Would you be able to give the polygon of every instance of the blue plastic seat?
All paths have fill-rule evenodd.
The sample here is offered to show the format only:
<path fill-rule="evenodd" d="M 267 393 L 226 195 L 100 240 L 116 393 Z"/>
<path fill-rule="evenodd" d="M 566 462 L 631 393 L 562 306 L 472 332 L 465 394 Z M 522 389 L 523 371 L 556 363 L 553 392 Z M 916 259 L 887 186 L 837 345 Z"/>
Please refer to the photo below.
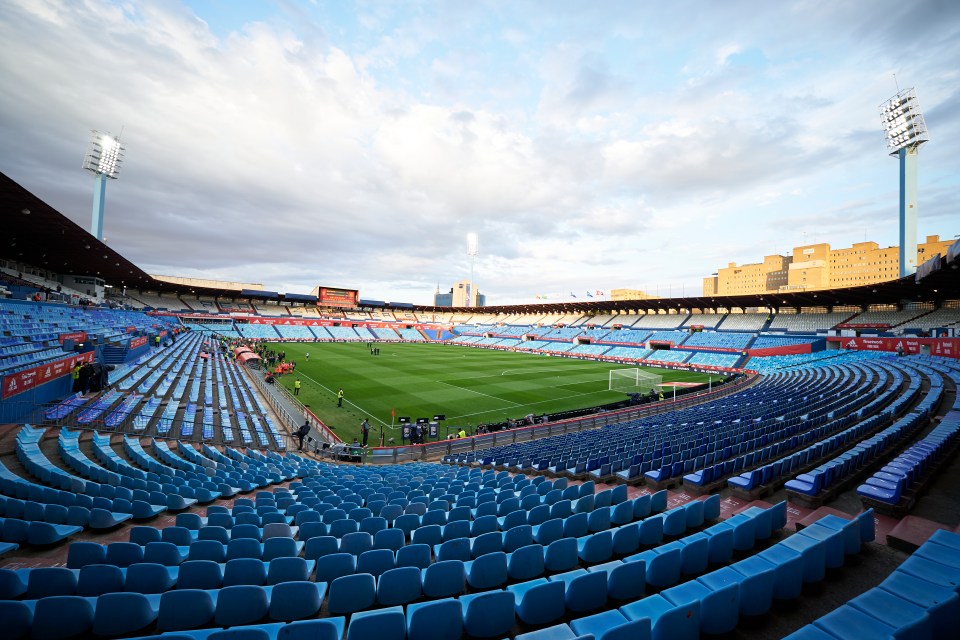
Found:
<path fill-rule="evenodd" d="M 550 572 L 560 572 L 567 571 L 575 567 L 579 563 L 578 550 L 578 540 L 571 538 L 562 538 L 551 543 L 545 548 L 544 555 L 544 565 L 546 570 Z"/>
<path fill-rule="evenodd" d="M 397 552 L 405 543 L 403 532 L 397 529 L 389 528 L 385 528 L 377 531 L 374 535 L 374 549 L 390 549 Z"/>
<path fill-rule="evenodd" d="M 107 545 L 105 563 L 112 564 L 124 568 L 136 563 L 142 562 L 144 557 L 144 548 L 136 544 L 128 542 L 117 542 Z"/>
<path fill-rule="evenodd" d="M 132 565 L 126 571 L 125 591 L 146 594 L 153 594 L 162 593 L 172 588 L 176 581 L 176 576 L 171 574 L 171 569 L 161 564 L 144 562 Z M 179 570 L 173 569 L 174 574 Z"/>
<path fill-rule="evenodd" d="M 561 581 L 555 582 L 541 578 L 512 585 L 506 589 L 514 596 L 516 614 L 525 624 L 540 625 L 552 622 L 562 617 L 565 611 L 565 584 Z"/>
<path fill-rule="evenodd" d="M 435 553 L 437 560 L 441 561 L 448 560 L 459 560 L 465 562 L 471 559 L 470 538 L 463 537 L 447 541 L 435 547 Z"/>
<path fill-rule="evenodd" d="M 190 560 L 180 565 L 177 583 L 177 589 L 209 590 L 218 589 L 222 586 L 223 576 L 221 564 L 212 560 Z"/>
<path fill-rule="evenodd" d="M 123 570 L 113 565 L 99 564 L 87 565 L 80 569 L 77 580 L 76 595 L 84 597 L 95 597 L 106 593 L 124 591 L 125 576 Z"/>
<path fill-rule="evenodd" d="M 566 608 L 573 612 L 580 613 L 592 611 L 604 606 L 607 601 L 607 575 L 602 572 L 589 572 L 584 569 L 579 569 L 551 576 L 550 580 L 564 583 L 566 594 Z"/>
<path fill-rule="evenodd" d="M 355 574 L 338 577 L 330 583 L 327 606 L 331 615 L 351 614 L 370 608 L 376 600 L 376 587 L 374 577 L 368 574 Z"/>
<path fill-rule="evenodd" d="M 626 561 L 643 560 L 646 564 L 646 577 L 647 583 L 658 587 L 666 587 L 676 584 L 679 580 L 682 570 L 682 558 L 681 551 L 682 547 L 681 543 L 674 542 L 628 557 Z"/>
<path fill-rule="evenodd" d="M 149 563 L 155 563 L 170 567 L 177 566 L 185 560 L 188 554 L 188 547 L 179 547 L 173 543 L 156 541 L 147 543 L 144 548 L 143 561 Z"/>
<path fill-rule="evenodd" d="M 34 606 L 32 622 L 31 637 L 37 640 L 52 640 L 77 636 L 88 635 L 94 623 L 95 612 L 94 607 L 90 600 L 77 596 L 53 596 L 37 600 Z M 9 624 L 14 621 L 3 615 L 4 630 L 9 630 Z M 103 598 L 116 594 L 106 594 Z"/>
<path fill-rule="evenodd" d="M 766 614 L 772 608 L 776 579 L 776 566 L 758 555 L 749 557 L 733 564 L 729 568 L 723 568 L 701 577 L 700 581 L 712 588 L 716 587 L 719 581 L 726 573 L 727 569 L 734 572 L 732 578 L 739 584 L 740 594 L 740 614 L 747 616 L 756 616 Z"/>
<path fill-rule="evenodd" d="M 190 545 L 188 556 L 188 561 L 199 560 L 207 560 L 220 563 L 226 562 L 227 546 L 215 540 L 198 540 Z"/>
<path fill-rule="evenodd" d="M 308 580 L 312 571 L 313 563 L 301 557 L 280 557 L 270 561 L 268 567 L 266 585 L 275 585 L 283 582 L 304 581 Z"/>
<path fill-rule="evenodd" d="M 658 594 L 622 606 L 619 610 L 627 619 L 633 621 L 646 619 L 650 621 L 653 638 L 671 638 L 671 640 L 698 640 L 700 636 L 700 615 L 699 602 L 680 605 L 673 604 L 662 596 Z"/>
<path fill-rule="evenodd" d="M 507 555 L 501 551 L 484 554 L 475 560 L 464 563 L 464 569 L 466 573 L 467 581 L 471 588 L 477 590 L 484 590 L 496 588 L 506 583 L 508 578 L 508 570 Z"/>
<path fill-rule="evenodd" d="M 307 521 L 299 523 L 298 540 L 305 542 L 314 537 L 325 536 L 329 533 L 327 525 L 319 521 Z M 301 512 L 300 516 L 301 516 L 308 512 Z"/>
<path fill-rule="evenodd" d="M 773 593 L 774 598 L 780 600 L 794 599 L 800 596 L 803 588 L 806 560 L 801 553 L 779 543 L 764 550 L 757 555 L 761 558 L 771 563 L 775 568 L 774 588 Z"/>
<path fill-rule="evenodd" d="M 264 585 L 266 581 L 267 570 L 265 563 L 257 559 L 251 558 L 239 558 L 228 560 L 224 566 L 224 571 L 222 585 L 226 587 L 237 585 Z"/>
<path fill-rule="evenodd" d="M 4 628 L 9 637 L 15 639 L 29 637 L 33 623 L 33 612 L 29 606 L 23 602 L 11 600 L 0 600 L 0 617 L 3 621 Z M 90 607 L 89 619 L 92 621 L 92 607 Z"/>
<path fill-rule="evenodd" d="M 271 619 L 288 622 L 313 617 L 319 612 L 326 590 L 326 584 L 304 581 L 287 581 L 275 585 L 271 593 L 269 615 Z"/>
<path fill-rule="evenodd" d="M 227 561 L 244 558 L 261 560 L 263 552 L 263 545 L 257 539 L 251 538 L 239 538 L 235 539 L 231 539 L 227 546 L 227 553 L 226 557 Z M 237 525 L 242 527 L 247 525 Z"/>
<path fill-rule="evenodd" d="M 739 615 L 739 586 L 736 580 L 715 580 L 709 585 L 694 579 L 662 591 L 659 595 L 676 606 L 692 605 L 699 606 L 701 633 L 714 635 L 730 633 L 736 626 Z"/>
<path fill-rule="evenodd" d="M 226 528 L 219 526 L 209 525 L 202 528 L 198 531 L 198 541 L 209 540 L 215 541 L 225 545 L 229 544 L 230 538 L 230 533 Z"/>
<path fill-rule="evenodd" d="M 207 625 L 213 620 L 215 613 L 215 605 L 213 597 L 206 589 L 180 588 L 163 593 L 160 598 L 157 628 L 161 631 L 178 631 L 202 627 Z"/>
<path fill-rule="evenodd" d="M 315 579 L 318 582 L 325 582 L 329 583 L 339 577 L 355 573 L 357 560 L 356 556 L 346 553 L 337 553 L 323 556 L 317 559 Z"/>
<path fill-rule="evenodd" d="M 407 605 L 407 640 L 459 640 L 463 634 L 463 613 L 460 601 L 456 599 L 448 598 Z"/>
<path fill-rule="evenodd" d="M 129 541 L 138 545 L 145 546 L 151 542 L 161 542 L 161 531 L 155 527 L 145 526 L 132 526 L 129 533 Z"/>
<path fill-rule="evenodd" d="M 482 638 L 491 637 L 502 637 L 508 634 L 515 622 L 515 598 L 512 593 L 504 591 L 493 591 L 474 594 L 464 595 L 459 598 L 463 612 L 463 624 L 465 632 L 469 635 Z"/>
<path fill-rule="evenodd" d="M 346 640 L 406 640 L 406 622 L 402 607 L 397 606 L 377 610 L 356 612 L 351 618 L 347 631 Z"/>
<path fill-rule="evenodd" d="M 394 554 L 391 550 L 385 549 L 374 549 L 364 552 L 359 555 L 357 563 L 357 573 L 368 573 L 376 577 L 389 570 L 395 568 L 395 559 Z"/>
<path fill-rule="evenodd" d="M 411 535 L 411 542 L 414 544 L 427 544 L 432 547 L 443 542 L 443 527 L 437 524 L 428 524 L 414 529 Z"/>
<path fill-rule="evenodd" d="M 170 543 L 176 546 L 184 546 L 188 547 L 196 540 L 199 533 L 198 531 L 193 531 L 184 527 L 176 526 L 171 526 L 163 529 L 160 533 L 161 541 Z"/>
<path fill-rule="evenodd" d="M 591 636 L 601 640 L 650 640 L 652 636 L 650 619 L 646 618 L 630 621 L 619 610 L 613 610 L 573 619 L 570 623 L 570 627 L 579 637 Z M 663 637 L 670 637 L 668 634 Z"/>
<path fill-rule="evenodd" d="M 563 522 L 563 536 L 566 538 L 577 538 L 585 536 L 589 533 L 589 522 L 587 513 L 578 513 L 566 518 Z"/>
<path fill-rule="evenodd" d="M 232 626 L 254 624 L 265 618 L 269 610 L 269 598 L 266 590 L 260 586 L 248 585 L 235 585 L 222 588 L 217 595 L 215 615 L 215 625 L 228 627 Z"/>
<path fill-rule="evenodd" d="M 417 600 L 421 594 L 421 574 L 420 569 L 410 566 L 387 570 L 377 579 L 377 599 L 378 603 L 385 606 L 404 605 Z"/>
<path fill-rule="evenodd" d="M 412 544 L 401 547 L 396 554 L 396 567 L 402 567 L 409 566 L 424 569 L 430 565 L 431 561 L 431 547 L 424 544 Z"/>
<path fill-rule="evenodd" d="M 508 561 L 508 574 L 511 580 L 524 581 L 529 580 L 542 575 L 545 569 L 544 558 L 544 548 L 536 544 L 531 544 L 520 548 L 509 554 Z"/>
<path fill-rule="evenodd" d="M 93 634 L 104 636 L 115 636 L 129 634 L 139 631 L 153 624 L 158 616 L 159 596 L 149 596 L 138 593 L 112 593 L 103 595 L 98 598 L 93 623 Z"/>
<path fill-rule="evenodd" d="M 592 573 L 605 573 L 607 580 L 607 594 L 612 600 L 629 601 L 641 598 L 645 591 L 646 577 L 646 563 L 637 561 L 629 562 L 614 561 L 607 563 L 587 568 Z"/>
<path fill-rule="evenodd" d="M 32 569 L 29 574 L 25 596 L 26 599 L 40 599 L 53 596 L 67 596 L 76 594 L 78 583 L 78 574 L 71 570 L 61 567 L 43 567 Z"/>
<path fill-rule="evenodd" d="M 340 552 L 340 542 L 336 537 L 325 535 L 312 537 L 306 541 L 304 556 L 308 559 L 315 560 L 324 556 Z"/>
<path fill-rule="evenodd" d="M 335 617 L 312 620 L 296 621 L 289 624 L 282 625 L 277 633 L 277 640 L 342 640 L 345 623 L 344 617 Z"/>
<path fill-rule="evenodd" d="M 463 562 L 456 560 L 448 560 L 446 561 L 438 561 L 422 570 L 421 579 L 423 594 L 429 598 L 441 598 L 455 596 L 464 592 L 465 586 L 465 572 Z"/>
<path fill-rule="evenodd" d="M 611 556 L 613 548 L 613 537 L 611 531 L 606 530 L 579 538 L 577 539 L 578 553 L 579 557 L 587 564 L 594 564 L 607 561 Z"/>

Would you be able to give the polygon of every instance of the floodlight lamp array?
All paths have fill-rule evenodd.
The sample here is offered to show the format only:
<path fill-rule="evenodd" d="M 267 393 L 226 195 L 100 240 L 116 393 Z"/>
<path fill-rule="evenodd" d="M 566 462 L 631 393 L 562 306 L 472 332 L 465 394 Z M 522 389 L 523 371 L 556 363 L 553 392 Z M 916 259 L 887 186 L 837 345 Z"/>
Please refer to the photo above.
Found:
<path fill-rule="evenodd" d="M 880 107 L 881 122 L 886 134 L 888 148 L 892 155 L 896 155 L 902 148 L 914 148 L 928 140 L 926 125 L 914 89 L 908 89 L 898 93 Z"/>
<path fill-rule="evenodd" d="M 90 171 L 96 175 L 102 175 L 112 179 L 118 178 L 119 172 L 123 159 L 123 153 L 125 149 L 118 138 L 108 134 L 93 130 L 83 165 L 83 169 Z"/>
<path fill-rule="evenodd" d="M 468 248 L 467 253 L 470 256 L 476 256 L 478 253 L 478 234 L 470 232 L 467 236 L 467 244 Z"/>

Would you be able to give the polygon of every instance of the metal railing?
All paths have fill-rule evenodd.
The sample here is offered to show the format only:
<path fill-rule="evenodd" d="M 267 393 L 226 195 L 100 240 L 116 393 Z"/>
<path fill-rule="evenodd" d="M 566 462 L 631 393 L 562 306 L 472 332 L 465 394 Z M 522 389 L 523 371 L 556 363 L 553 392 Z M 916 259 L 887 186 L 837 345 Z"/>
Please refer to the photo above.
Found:
<path fill-rule="evenodd" d="M 280 383 L 269 384 L 265 381 L 258 371 L 242 368 L 246 376 L 253 381 L 270 406 L 292 435 L 306 422 L 311 426 L 311 435 L 316 433 L 319 437 L 314 439 L 330 444 L 334 444 L 341 441 L 314 413 L 307 408 Z M 284 398 L 289 404 L 300 410 L 300 416 L 292 416 L 284 404 L 277 399 L 278 394 Z M 294 444 L 292 449 L 297 449 L 298 443 L 297 439 L 290 435 Z"/>

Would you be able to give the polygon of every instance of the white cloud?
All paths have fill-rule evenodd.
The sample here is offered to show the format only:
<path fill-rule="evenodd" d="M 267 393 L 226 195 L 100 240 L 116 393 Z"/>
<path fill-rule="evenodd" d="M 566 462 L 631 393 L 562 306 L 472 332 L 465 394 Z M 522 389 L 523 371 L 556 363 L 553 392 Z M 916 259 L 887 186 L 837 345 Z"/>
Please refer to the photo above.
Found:
<path fill-rule="evenodd" d="M 630 3 L 585 12 L 519 4 L 508 12 L 495 4 L 362 4 L 354 11 L 322 2 L 223 27 L 214 13 L 197 15 L 184 5 L 158 0 L 10 1 L 0 17 L 0 137 L 0 169 L 85 226 L 92 185 L 78 167 L 89 128 L 123 130 L 128 152 L 121 178 L 108 188 L 106 228 L 112 246 L 150 271 L 261 281 L 270 288 L 306 291 L 316 284 L 358 286 L 363 297 L 427 304 L 438 280 L 442 289 L 469 272 L 462 242 L 468 228 L 482 235 L 476 278 L 492 303 L 522 302 L 546 290 L 609 289 L 616 286 L 691 289 L 723 263 L 757 261 L 774 244 L 787 251 L 804 231 L 827 230 L 844 239 L 861 233 L 865 219 L 887 215 L 896 168 L 884 155 L 875 106 L 892 92 L 890 72 L 918 87 L 934 138 L 923 153 L 922 187 L 938 200 L 921 206 L 940 227 L 952 223 L 960 164 L 952 150 L 960 129 L 955 88 L 960 51 L 960 24 L 925 1 L 907 9 L 888 1 L 755 7 L 755 2 L 704 7 L 693 18 L 679 6 L 640 12 Z M 960 229 L 935 228 L 929 232 L 955 235 Z M 911 34 L 909 47 L 890 48 Z M 879 243 L 890 234 L 876 224 Z"/>

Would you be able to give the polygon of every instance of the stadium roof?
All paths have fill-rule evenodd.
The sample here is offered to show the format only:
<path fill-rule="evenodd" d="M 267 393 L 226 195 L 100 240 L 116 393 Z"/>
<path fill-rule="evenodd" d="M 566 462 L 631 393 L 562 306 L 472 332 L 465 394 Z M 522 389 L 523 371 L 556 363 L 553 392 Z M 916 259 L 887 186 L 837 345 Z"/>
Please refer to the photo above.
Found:
<path fill-rule="evenodd" d="M 146 285 L 154 286 L 152 277 L 104 243 L 28 191 L 4 174 L 0 172 L 0 207 L 3 223 L 3 238 L 0 242 L 0 257 L 33 265 L 53 272 L 82 276 L 96 276 L 111 284 L 135 287 Z"/>

